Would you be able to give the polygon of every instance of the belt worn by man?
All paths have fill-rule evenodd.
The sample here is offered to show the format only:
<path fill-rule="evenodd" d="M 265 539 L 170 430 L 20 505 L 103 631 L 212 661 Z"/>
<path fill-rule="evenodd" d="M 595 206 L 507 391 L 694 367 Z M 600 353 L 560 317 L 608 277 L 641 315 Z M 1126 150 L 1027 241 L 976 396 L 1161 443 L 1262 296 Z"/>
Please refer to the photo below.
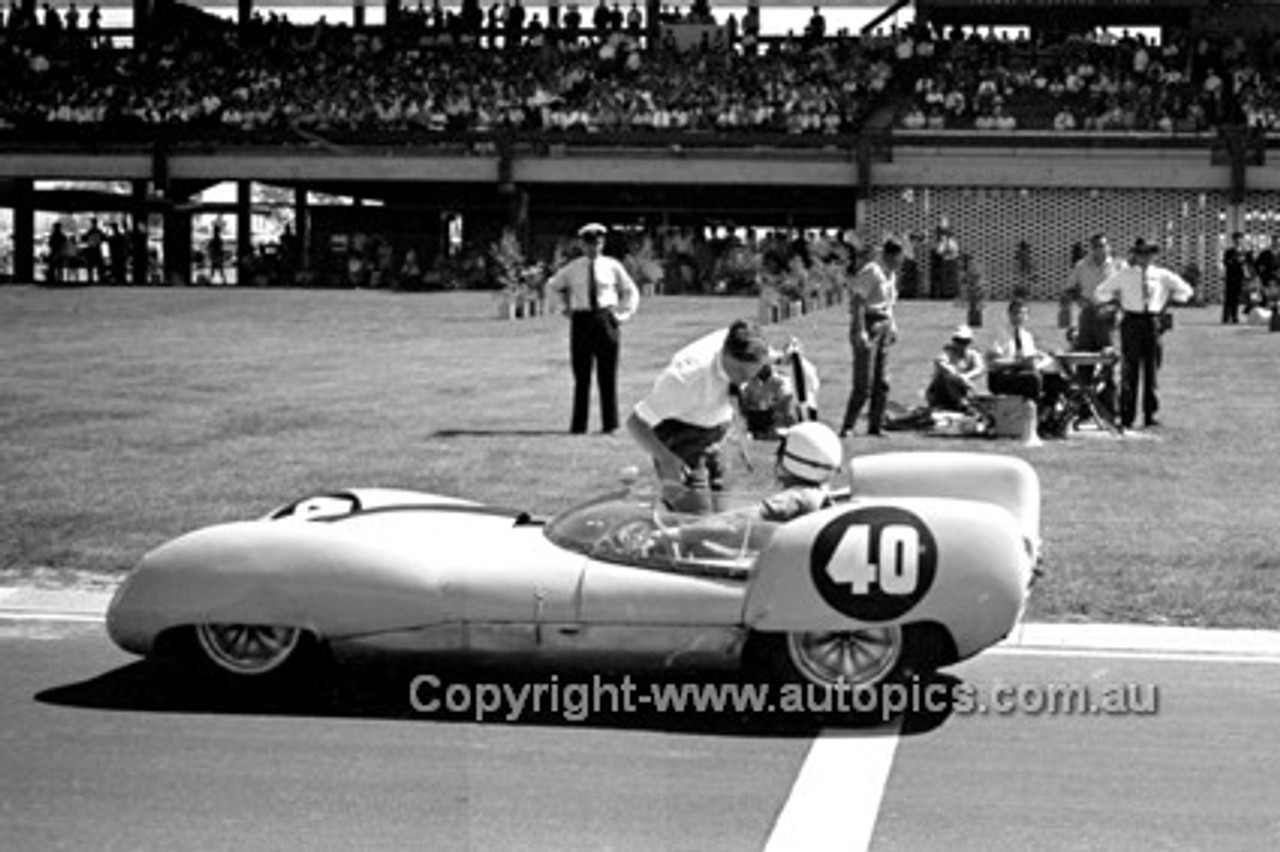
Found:
<path fill-rule="evenodd" d="M 549 283 L 549 289 L 560 296 L 564 314 L 570 318 L 570 353 L 574 384 L 574 394 L 570 433 L 585 434 L 588 426 L 592 371 L 596 372 L 599 392 L 602 430 L 606 434 L 615 432 L 619 424 L 617 400 L 617 376 L 621 346 L 620 326 L 634 314 L 639 304 L 639 290 L 621 262 L 602 253 L 608 228 L 598 223 L 589 223 L 578 230 L 583 253 L 556 272 Z"/>
<path fill-rule="evenodd" d="M 1136 418 L 1140 385 L 1144 427 L 1158 426 L 1157 374 L 1162 360 L 1161 336 L 1166 327 L 1167 310 L 1171 302 L 1188 302 L 1195 293 L 1191 285 L 1170 270 L 1154 265 L 1153 261 L 1160 248 L 1156 243 L 1138 237 L 1131 250 L 1131 266 L 1115 273 L 1099 284 L 1094 294 L 1096 301 L 1118 303 L 1122 316 L 1120 328 L 1122 367 L 1120 402 L 1120 426 L 1133 429 Z"/>

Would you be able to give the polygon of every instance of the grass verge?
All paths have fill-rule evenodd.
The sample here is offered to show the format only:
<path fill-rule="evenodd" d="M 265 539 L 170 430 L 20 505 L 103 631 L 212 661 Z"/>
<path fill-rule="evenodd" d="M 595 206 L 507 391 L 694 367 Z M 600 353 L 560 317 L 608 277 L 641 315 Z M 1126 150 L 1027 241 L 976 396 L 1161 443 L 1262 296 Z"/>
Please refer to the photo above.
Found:
<path fill-rule="evenodd" d="M 567 360 L 567 323 L 555 316 L 515 322 L 497 320 L 492 295 L 215 289 L 46 289 L 0 287 L 0 486 L 6 511 L 0 519 L 0 569 L 7 578 L 122 572 L 150 547 L 198 525 L 255 515 L 304 492 L 353 485 L 399 486 L 452 494 L 550 513 L 615 484 L 623 466 L 648 464 L 627 437 L 567 435 L 571 384 Z M 1180 310 L 1162 374 L 1163 423 L 1156 437 L 1115 440 L 1081 435 L 1034 450 L 1006 442 L 895 435 L 886 441 L 852 440 L 852 452 L 953 449 L 1020 454 L 1035 463 L 1044 484 L 1047 577 L 1035 590 L 1030 616 L 1037 619 L 1120 621 L 1270 628 L 1280 621 L 1280 512 L 1280 432 L 1274 427 L 1279 337 L 1261 328 L 1219 326 L 1214 308 Z M 681 344 L 756 308 L 750 299 L 662 297 L 648 300 L 625 332 L 620 394 L 625 409 L 644 394 L 658 369 Z M 892 378 L 895 401 L 917 403 L 934 353 L 963 313 L 953 304 L 914 302 L 902 305 Z M 823 418 L 837 424 L 850 381 L 845 313 L 836 307 L 769 328 L 775 340 L 797 335 L 821 370 Z M 737 470 L 740 485 L 768 488 L 772 444 L 754 444 L 755 474 Z M 1033 305 L 1031 325 L 1044 345 L 1061 343 L 1053 305 Z M 980 343 L 1002 322 L 1003 304 L 990 305 Z"/>

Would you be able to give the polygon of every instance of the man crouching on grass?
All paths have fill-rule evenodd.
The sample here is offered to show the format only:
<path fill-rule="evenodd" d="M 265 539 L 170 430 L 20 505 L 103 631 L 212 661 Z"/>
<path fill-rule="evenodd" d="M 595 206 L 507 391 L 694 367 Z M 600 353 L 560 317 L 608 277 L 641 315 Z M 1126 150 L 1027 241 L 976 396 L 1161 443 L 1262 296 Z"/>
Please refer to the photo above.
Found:
<path fill-rule="evenodd" d="M 653 459 L 660 481 L 690 491 L 690 497 L 709 504 L 705 493 L 724 490 L 723 444 L 734 418 L 735 402 L 733 393 L 770 363 L 770 347 L 760 327 L 749 320 L 737 320 L 728 329 L 711 333 L 679 350 L 657 378 L 649 395 L 637 404 L 626 423 L 630 435 Z"/>

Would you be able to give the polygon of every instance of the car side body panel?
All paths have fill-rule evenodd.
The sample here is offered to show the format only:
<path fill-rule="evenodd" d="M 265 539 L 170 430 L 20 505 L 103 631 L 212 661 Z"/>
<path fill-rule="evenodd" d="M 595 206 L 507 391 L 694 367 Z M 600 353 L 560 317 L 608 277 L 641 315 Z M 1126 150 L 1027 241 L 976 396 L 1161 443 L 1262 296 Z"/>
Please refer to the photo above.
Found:
<path fill-rule="evenodd" d="M 148 553 L 119 588 L 108 614 L 108 632 L 124 649 L 146 654 L 158 633 L 170 627 L 200 623 L 277 624 L 303 627 L 331 640 L 455 621 L 572 622 L 579 618 L 580 588 L 586 557 L 550 545 L 538 525 L 517 525 L 511 516 L 469 511 L 464 507 L 458 512 L 446 508 L 388 509 L 326 521 L 284 520 L 224 524 L 189 533 Z"/>
<path fill-rule="evenodd" d="M 1005 637 L 1020 619 L 1030 578 L 1031 559 L 1018 524 L 1004 508 L 987 503 L 936 498 L 890 500 L 859 499 L 792 522 L 780 528 L 757 562 L 747 597 L 745 620 L 749 627 L 763 631 L 849 630 L 869 626 L 931 622 L 943 625 L 950 633 L 961 659 Z"/>

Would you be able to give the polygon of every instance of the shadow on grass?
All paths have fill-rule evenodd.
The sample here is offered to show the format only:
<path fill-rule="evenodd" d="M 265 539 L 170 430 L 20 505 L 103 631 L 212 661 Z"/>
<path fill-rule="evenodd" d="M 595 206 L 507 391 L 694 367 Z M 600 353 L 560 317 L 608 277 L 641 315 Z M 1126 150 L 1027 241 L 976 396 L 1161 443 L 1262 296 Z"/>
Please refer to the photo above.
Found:
<path fill-rule="evenodd" d="M 825 728 L 878 737 L 896 731 L 877 714 L 859 715 L 851 711 L 809 712 L 726 709 L 657 709 L 649 698 L 661 690 L 749 687 L 737 674 L 697 672 L 609 676 L 593 694 L 592 676 L 508 668 L 468 671 L 441 666 L 426 667 L 402 661 L 359 666 L 333 665 L 322 674 L 271 692 L 232 689 L 218 682 L 198 681 L 190 672 L 169 664 L 139 661 L 84 681 L 45 689 L 34 697 L 43 704 L 84 709 L 135 712 L 397 720 L 440 724 L 477 723 L 518 726 L 630 730 L 706 736 L 812 738 Z M 924 734 L 941 726 L 950 715 L 950 707 L 901 714 L 898 732 L 905 736 Z M 928 682 L 941 683 L 949 694 L 960 681 L 940 673 Z M 497 699 L 499 689 L 526 696 L 522 705 Z M 627 703 L 625 683 L 633 684 L 636 700 Z M 482 698 L 493 702 L 482 714 L 477 710 Z"/>
<path fill-rule="evenodd" d="M 537 429 L 515 428 L 473 429 L 443 429 L 433 432 L 430 437 L 437 438 L 482 437 L 534 437 L 557 436 L 567 436 L 571 434 L 565 429 Z"/>

